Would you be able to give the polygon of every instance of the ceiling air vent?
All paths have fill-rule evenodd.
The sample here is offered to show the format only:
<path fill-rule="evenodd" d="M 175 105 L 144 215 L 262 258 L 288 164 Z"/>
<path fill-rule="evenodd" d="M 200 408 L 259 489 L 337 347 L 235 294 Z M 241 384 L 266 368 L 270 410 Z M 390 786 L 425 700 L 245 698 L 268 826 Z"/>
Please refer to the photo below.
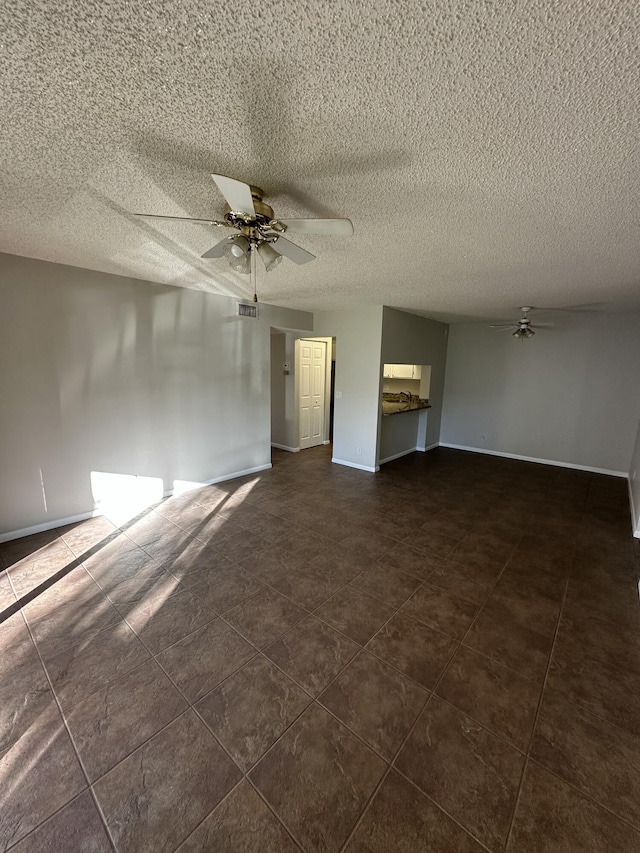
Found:
<path fill-rule="evenodd" d="M 237 303 L 238 311 L 238 315 L 245 317 L 257 318 L 258 314 L 258 308 L 257 304 L 245 303 Z"/>

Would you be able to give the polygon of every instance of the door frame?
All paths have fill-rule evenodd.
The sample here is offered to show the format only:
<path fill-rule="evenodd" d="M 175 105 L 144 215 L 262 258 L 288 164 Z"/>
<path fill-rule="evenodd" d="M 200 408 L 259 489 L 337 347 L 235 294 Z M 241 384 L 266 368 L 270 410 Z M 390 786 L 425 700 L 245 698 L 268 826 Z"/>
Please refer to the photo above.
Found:
<path fill-rule="evenodd" d="M 297 445 L 300 449 L 300 425 L 299 420 L 300 398 L 300 341 L 310 341 L 321 342 L 325 344 L 325 367 L 324 390 L 324 405 L 322 435 L 322 444 L 327 446 L 330 442 L 329 437 L 329 408 L 328 401 L 331 390 L 331 366 L 333 341 L 332 337 L 305 335 L 295 339 L 295 410 Z"/>

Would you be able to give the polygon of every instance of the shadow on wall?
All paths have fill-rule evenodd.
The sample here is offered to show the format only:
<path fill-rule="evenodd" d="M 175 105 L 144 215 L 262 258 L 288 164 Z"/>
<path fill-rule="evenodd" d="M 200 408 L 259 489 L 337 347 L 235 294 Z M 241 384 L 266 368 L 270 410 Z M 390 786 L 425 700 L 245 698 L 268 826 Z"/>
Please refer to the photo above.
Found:
<path fill-rule="evenodd" d="M 6 455 L 2 462 L 7 494 L 0 502 L 1 532 L 21 529 L 90 512 L 95 508 L 95 476 L 126 477 L 136 492 L 149 477 L 162 485 L 162 493 L 174 489 L 176 481 L 201 482 L 270 464 L 268 324 L 235 316 L 235 300 L 163 286 L 92 273 L 88 283 L 85 270 L 66 268 L 59 280 L 38 282 L 14 296 L 5 343 L 13 359 L 13 369 L 2 376 L 5 398 L 15 404 L 14 418 L 3 423 L 0 444 Z"/>

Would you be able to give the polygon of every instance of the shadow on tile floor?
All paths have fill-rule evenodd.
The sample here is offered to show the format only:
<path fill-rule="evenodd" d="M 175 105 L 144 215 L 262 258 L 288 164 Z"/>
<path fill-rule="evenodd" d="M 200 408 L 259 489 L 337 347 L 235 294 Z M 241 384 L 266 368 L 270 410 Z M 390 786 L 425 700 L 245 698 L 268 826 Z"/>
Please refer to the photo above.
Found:
<path fill-rule="evenodd" d="M 332 465 L 326 447 L 294 455 L 274 451 L 272 470 L 165 500 L 120 528 L 101 518 L 0 545 L 0 783 L 3 792 L 0 850 L 190 851 L 368 853 L 396 851 L 628 851 L 640 849 L 640 688 L 640 617 L 637 588 L 638 549 L 631 539 L 625 482 L 613 478 L 440 448 L 391 462 L 376 476 Z"/>

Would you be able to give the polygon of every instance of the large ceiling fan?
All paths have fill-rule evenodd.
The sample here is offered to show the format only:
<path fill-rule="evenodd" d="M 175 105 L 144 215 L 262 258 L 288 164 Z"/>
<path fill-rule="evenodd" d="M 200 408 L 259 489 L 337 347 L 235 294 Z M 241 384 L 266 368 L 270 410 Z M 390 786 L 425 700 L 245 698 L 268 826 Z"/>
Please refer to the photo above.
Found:
<path fill-rule="evenodd" d="M 353 234 L 353 225 L 349 219 L 276 219 L 272 208 L 263 201 L 264 192 L 259 188 L 222 175 L 213 174 L 212 177 L 227 203 L 222 221 L 150 214 L 134 214 L 140 217 L 163 220 L 187 222 L 231 229 L 235 233 L 224 238 L 201 256 L 205 258 L 227 257 L 233 269 L 244 274 L 250 274 L 252 256 L 259 255 L 267 271 L 271 270 L 285 257 L 298 264 L 304 264 L 315 259 L 314 255 L 286 238 L 283 234 L 290 233 L 349 236 Z"/>
<path fill-rule="evenodd" d="M 533 324 L 527 315 L 530 311 L 535 310 L 530 306 L 524 306 L 520 309 L 524 315 L 519 320 L 512 323 L 504 324 L 490 324 L 490 328 L 495 328 L 504 331 L 513 329 L 512 334 L 514 337 L 522 340 L 533 337 L 535 333 Z M 540 323 L 536 322 L 535 329 L 553 327 L 554 323 Z"/>

